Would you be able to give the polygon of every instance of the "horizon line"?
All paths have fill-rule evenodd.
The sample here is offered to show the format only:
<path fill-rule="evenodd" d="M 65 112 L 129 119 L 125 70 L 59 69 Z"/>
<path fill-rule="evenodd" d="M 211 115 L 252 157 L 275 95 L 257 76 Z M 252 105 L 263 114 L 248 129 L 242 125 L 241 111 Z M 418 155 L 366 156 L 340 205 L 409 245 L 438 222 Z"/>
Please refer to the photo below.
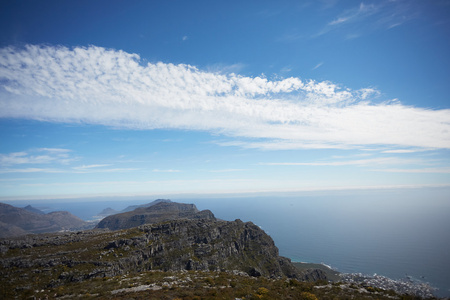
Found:
<path fill-rule="evenodd" d="M 90 194 L 68 195 L 58 195 L 14 196 L 0 196 L 0 202 L 7 201 L 25 201 L 54 200 L 87 199 L 97 198 L 98 201 L 102 198 L 109 198 L 103 200 L 111 200 L 111 198 L 118 198 L 131 197 L 135 198 L 144 197 L 155 197 L 159 199 L 167 199 L 171 197 L 183 197 L 187 198 L 192 197 L 212 197 L 210 198 L 226 197 L 230 198 L 239 197 L 266 196 L 274 193 L 281 194 L 288 194 L 318 192 L 334 192 L 372 190 L 402 190 L 415 189 L 438 188 L 450 188 L 450 184 L 422 184 L 420 185 L 387 185 L 365 186 L 348 186 L 338 187 L 334 186 L 328 187 L 315 187 L 291 190 L 275 190 L 243 191 L 229 191 L 203 192 L 185 192 L 161 193 L 115 194 Z"/>

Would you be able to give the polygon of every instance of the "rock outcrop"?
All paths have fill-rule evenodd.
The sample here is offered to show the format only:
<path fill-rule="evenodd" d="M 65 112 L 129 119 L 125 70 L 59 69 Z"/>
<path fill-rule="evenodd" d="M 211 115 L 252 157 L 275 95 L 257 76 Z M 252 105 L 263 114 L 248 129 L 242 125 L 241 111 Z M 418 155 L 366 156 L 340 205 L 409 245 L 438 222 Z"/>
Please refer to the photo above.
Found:
<path fill-rule="evenodd" d="M 208 210 L 199 211 L 194 204 L 187 204 L 172 202 L 167 200 L 163 201 L 161 201 L 154 203 L 150 206 L 143 207 L 139 207 L 131 211 L 113 215 L 107 217 L 98 223 L 97 228 L 107 228 L 111 230 L 127 229 L 145 224 L 156 223 L 170 220 L 183 219 L 206 219 L 215 220 L 214 214 Z"/>
<path fill-rule="evenodd" d="M 283 276 L 296 277 L 297 272 L 288 259 L 279 257 L 278 250 L 273 241 L 265 232 L 251 222 L 245 223 L 239 220 L 231 222 L 207 220 L 176 220 L 164 223 L 145 225 L 138 227 L 144 233 L 138 238 L 117 240 L 108 244 L 105 248 L 106 250 L 123 251 L 133 246 L 139 248 L 138 255 L 121 261 L 122 267 L 126 269 L 138 268 L 139 270 L 160 269 L 165 271 L 192 270 L 237 270 L 245 272 L 252 276 L 279 277 Z"/>

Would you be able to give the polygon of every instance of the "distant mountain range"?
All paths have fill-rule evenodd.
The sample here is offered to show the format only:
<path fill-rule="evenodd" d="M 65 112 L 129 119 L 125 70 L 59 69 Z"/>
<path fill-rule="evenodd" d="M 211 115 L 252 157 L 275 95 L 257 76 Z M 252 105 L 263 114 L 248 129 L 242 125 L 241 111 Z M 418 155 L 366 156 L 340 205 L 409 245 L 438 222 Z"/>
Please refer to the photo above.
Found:
<path fill-rule="evenodd" d="M 48 232 L 67 231 L 88 229 L 92 227 L 92 224 L 84 221 L 68 212 L 62 211 L 53 212 L 46 214 L 39 210 L 29 205 L 24 208 L 18 208 L 8 204 L 0 203 L 0 238 L 10 237 L 27 234 L 48 233 Z"/>
<path fill-rule="evenodd" d="M 194 204 L 188 204 L 176 203 L 166 199 L 158 199 L 149 203 L 140 205 L 131 205 L 120 211 L 115 210 L 111 208 L 106 208 L 97 215 L 97 220 L 102 220 L 98 223 L 97 228 L 107 228 L 111 230 L 125 229 L 135 227 L 144 224 L 160 222 L 168 220 L 183 219 L 208 219 L 215 220 L 214 215 L 209 210 L 199 211 Z M 0 238 L 5 238 L 29 234 L 48 233 L 62 231 L 69 231 L 89 229 L 95 227 L 95 222 L 86 222 L 66 211 L 60 211 L 48 213 L 47 214 L 36 208 L 29 205 L 23 208 L 15 207 L 11 205 L 0 203 Z"/>

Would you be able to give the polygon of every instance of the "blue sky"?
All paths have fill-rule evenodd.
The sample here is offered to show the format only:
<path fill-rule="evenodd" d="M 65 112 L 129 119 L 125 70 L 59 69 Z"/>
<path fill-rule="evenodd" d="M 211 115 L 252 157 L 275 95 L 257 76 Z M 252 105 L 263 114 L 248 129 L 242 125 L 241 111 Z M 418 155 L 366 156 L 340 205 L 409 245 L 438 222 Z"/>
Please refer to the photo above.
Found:
<path fill-rule="evenodd" d="M 185 193 L 201 194 L 348 189 L 410 188 L 450 186 L 450 102 L 448 91 L 450 77 L 450 1 L 343 1 L 312 1 L 2 1 L 0 7 L 0 199 L 94 196 L 99 195 L 159 195 Z"/>

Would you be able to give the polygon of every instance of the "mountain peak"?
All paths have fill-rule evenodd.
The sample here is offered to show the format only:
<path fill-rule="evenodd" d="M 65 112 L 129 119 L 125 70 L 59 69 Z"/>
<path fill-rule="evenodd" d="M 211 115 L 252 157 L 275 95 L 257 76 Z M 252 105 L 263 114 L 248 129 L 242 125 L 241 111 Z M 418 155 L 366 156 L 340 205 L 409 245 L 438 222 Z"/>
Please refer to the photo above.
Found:
<path fill-rule="evenodd" d="M 22 209 L 24 209 L 30 212 L 43 215 L 44 213 L 45 215 L 45 213 L 38 209 L 30 205 L 27 205 L 27 206 Z"/>

